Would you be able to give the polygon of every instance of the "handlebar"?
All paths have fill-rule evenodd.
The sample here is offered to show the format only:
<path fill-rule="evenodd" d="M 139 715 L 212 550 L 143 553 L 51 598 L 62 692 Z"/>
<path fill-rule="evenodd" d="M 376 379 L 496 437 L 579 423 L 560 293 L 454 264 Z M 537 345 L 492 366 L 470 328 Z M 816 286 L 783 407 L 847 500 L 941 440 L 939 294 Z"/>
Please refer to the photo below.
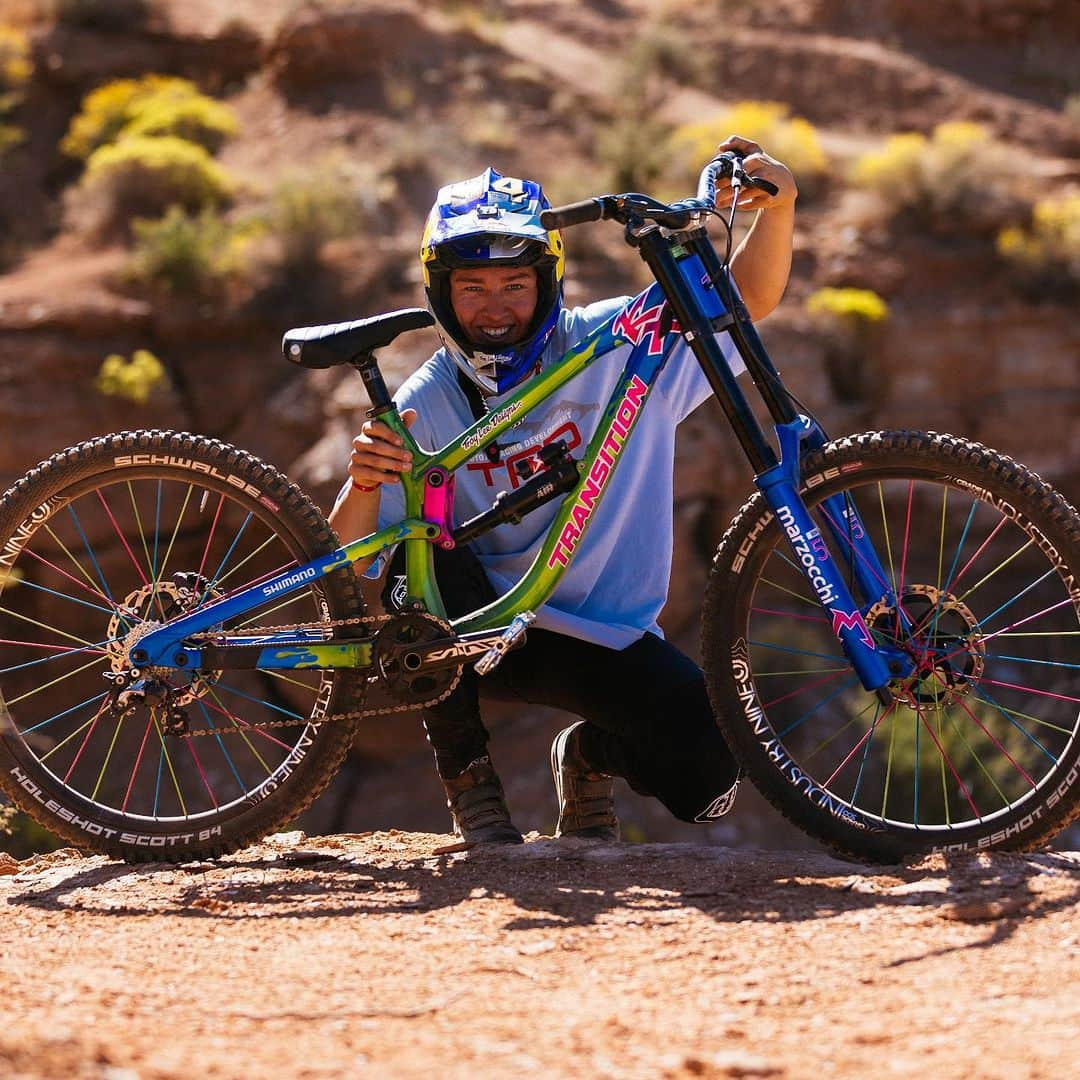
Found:
<path fill-rule="evenodd" d="M 756 187 L 774 196 L 780 190 L 770 181 L 749 175 L 742 168 L 742 157 L 730 150 L 707 163 L 700 173 L 696 197 L 668 205 L 639 193 L 600 196 L 541 211 L 541 224 L 547 229 L 561 229 L 588 222 L 613 218 L 625 224 L 634 216 L 674 230 L 686 228 L 693 223 L 695 218 L 714 209 L 716 181 L 720 176 L 731 176 L 736 193 L 739 187 Z"/>

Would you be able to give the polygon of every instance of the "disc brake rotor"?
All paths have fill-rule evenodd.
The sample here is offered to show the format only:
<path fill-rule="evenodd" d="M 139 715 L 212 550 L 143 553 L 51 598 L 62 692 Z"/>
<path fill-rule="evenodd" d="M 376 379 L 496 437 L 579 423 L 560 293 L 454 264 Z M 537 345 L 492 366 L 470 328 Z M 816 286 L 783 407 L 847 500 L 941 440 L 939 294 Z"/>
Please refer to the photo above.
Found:
<path fill-rule="evenodd" d="M 907 652 L 916 665 L 912 675 L 891 684 L 893 694 L 899 700 L 934 708 L 943 708 L 970 694 L 985 668 L 985 648 L 977 619 L 969 607 L 954 596 L 930 585 L 905 584 L 899 605 L 879 601 L 867 612 L 866 623 L 873 633 Z"/>

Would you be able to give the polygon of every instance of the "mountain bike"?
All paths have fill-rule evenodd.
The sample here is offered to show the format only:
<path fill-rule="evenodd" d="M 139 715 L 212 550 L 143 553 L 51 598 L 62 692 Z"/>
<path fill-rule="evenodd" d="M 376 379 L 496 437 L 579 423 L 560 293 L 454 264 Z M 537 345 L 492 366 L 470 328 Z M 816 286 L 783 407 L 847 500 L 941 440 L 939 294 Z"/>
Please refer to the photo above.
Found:
<path fill-rule="evenodd" d="M 1031 847 L 1048 841 L 1080 812 L 1080 663 L 1080 517 L 1061 495 L 1009 457 L 959 437 L 910 431 L 879 431 L 832 440 L 787 389 L 744 308 L 728 269 L 734 205 L 726 218 L 713 207 L 717 176 L 731 176 L 734 187 L 758 183 L 730 153 L 706 165 L 695 197 L 668 204 L 638 193 L 602 196 L 544 212 L 549 229 L 613 219 L 650 269 L 653 282 L 618 313 L 441 449 L 418 447 L 396 410 L 374 355 L 400 335 L 433 324 L 420 308 L 285 334 L 284 355 L 303 367 L 353 366 L 363 378 L 375 415 L 401 436 L 414 464 L 402 477 L 405 518 L 343 546 L 306 494 L 264 461 L 215 439 L 166 431 L 130 431 L 80 443 L 33 468 L 0 498 L 0 784 L 24 811 L 78 845 L 132 861 L 199 859 L 231 852 L 294 819 L 331 780 L 365 717 L 414 710 L 447 697 L 467 663 L 486 674 L 516 645 L 574 557 L 661 369 L 674 354 L 699 363 L 753 471 L 756 490 L 735 517 L 716 550 L 704 600 L 701 656 L 716 720 L 751 781 L 787 818 L 824 843 L 869 860 L 892 861 L 930 850 Z M 453 514 L 454 473 L 590 364 L 622 360 L 624 368 L 580 458 L 562 442 L 546 446 L 488 511 L 460 524 Z M 536 562 L 503 597 L 460 618 L 448 619 L 433 571 L 433 546 L 451 548 L 561 499 Z M 403 543 L 406 572 L 400 611 L 366 612 L 353 564 Z M 771 437 L 759 424 L 720 347 L 729 334 L 774 425 Z M 722 255 L 705 228 L 713 214 L 727 227 Z"/>

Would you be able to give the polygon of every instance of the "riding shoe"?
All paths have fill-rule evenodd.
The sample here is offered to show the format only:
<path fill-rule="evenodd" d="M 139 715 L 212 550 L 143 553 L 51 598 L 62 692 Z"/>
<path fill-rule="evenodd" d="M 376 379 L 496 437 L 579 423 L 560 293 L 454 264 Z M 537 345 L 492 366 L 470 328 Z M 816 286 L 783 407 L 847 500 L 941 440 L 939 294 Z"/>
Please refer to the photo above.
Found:
<path fill-rule="evenodd" d="M 447 804 L 452 816 L 454 833 L 467 843 L 488 843 L 519 844 L 524 842 L 522 835 L 511 821 L 503 788 L 487 754 L 471 762 L 457 777 L 443 780 L 447 796 Z"/>
<path fill-rule="evenodd" d="M 617 841 L 620 835 L 619 823 L 615 813 L 613 777 L 592 770 L 582 756 L 577 740 L 585 722 L 580 721 L 558 733 L 551 747 L 551 765 L 559 806 L 559 816 L 554 836 Z"/>

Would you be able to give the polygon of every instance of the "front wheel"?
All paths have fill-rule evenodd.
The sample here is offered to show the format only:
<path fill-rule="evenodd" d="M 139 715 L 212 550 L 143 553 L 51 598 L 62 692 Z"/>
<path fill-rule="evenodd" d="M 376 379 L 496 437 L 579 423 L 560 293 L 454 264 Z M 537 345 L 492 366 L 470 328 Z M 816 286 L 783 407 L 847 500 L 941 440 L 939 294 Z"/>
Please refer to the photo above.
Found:
<path fill-rule="evenodd" d="M 136 641 L 154 628 L 263 578 L 336 550 L 337 541 L 323 517 L 301 491 L 264 462 L 215 440 L 170 432 L 133 432 L 96 439 L 56 454 L 13 485 L 0 502 L 0 787 L 44 826 L 79 845 L 131 860 L 193 860 L 232 851 L 289 822 L 317 796 L 339 766 L 350 744 L 354 723 L 327 719 L 354 706 L 355 672 L 306 670 L 163 670 L 152 675 L 169 686 L 170 709 L 148 697 L 133 709 L 120 708 L 116 689 L 128 675 L 127 658 Z M 282 599 L 273 597 L 223 626 L 222 630 L 355 618 L 362 612 L 351 568 L 343 568 Z"/>
<path fill-rule="evenodd" d="M 889 683 L 885 702 L 862 687 L 762 495 L 753 496 L 733 521 L 715 556 L 703 609 L 703 653 L 710 696 L 722 730 L 756 787 L 797 826 L 840 851 L 886 863 L 929 851 L 992 848 L 1029 849 L 1049 840 L 1080 813 L 1080 515 L 1032 472 L 993 450 L 951 436 L 908 432 L 880 432 L 834 441 L 804 461 L 801 495 L 849 584 L 874 643 L 903 650 L 914 664 L 913 674 Z M 850 571 L 853 548 L 833 535 L 853 531 L 836 513 L 851 523 L 855 509 L 885 572 L 870 596 L 857 594 Z"/>

